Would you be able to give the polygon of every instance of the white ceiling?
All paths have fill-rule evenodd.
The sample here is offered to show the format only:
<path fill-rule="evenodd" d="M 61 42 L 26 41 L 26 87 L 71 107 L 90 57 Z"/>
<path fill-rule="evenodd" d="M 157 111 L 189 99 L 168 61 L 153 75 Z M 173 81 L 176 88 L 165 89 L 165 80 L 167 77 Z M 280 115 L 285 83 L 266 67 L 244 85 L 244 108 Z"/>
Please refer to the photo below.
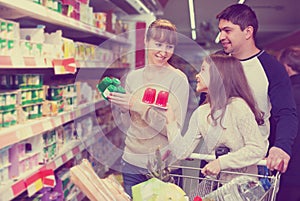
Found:
<path fill-rule="evenodd" d="M 271 43 L 294 32 L 296 32 L 300 30 L 300 0 L 246 0 L 245 4 L 251 6 L 256 13 L 259 21 L 259 28 L 257 37 L 257 41 L 259 45 L 263 46 Z M 227 6 L 239 2 L 236 0 L 194 0 L 197 36 L 197 42 L 204 45 L 212 44 L 218 32 L 216 15 Z M 191 33 L 188 6 L 188 0 L 169 0 L 163 10 L 163 15 L 158 17 L 166 18 L 176 24 L 179 33 L 185 34 L 186 36 L 191 37 Z M 298 36 L 300 39 L 300 32 L 299 32 Z"/>
<path fill-rule="evenodd" d="M 259 30 L 257 36 L 257 41 L 260 46 L 264 46 L 279 40 L 288 35 L 296 32 L 300 34 L 300 0 L 246 0 L 245 4 L 251 6 L 256 13 L 259 21 Z M 238 2 L 238 0 L 194 0 L 197 36 L 198 36 L 196 41 L 205 48 L 214 46 L 214 40 L 218 32 L 216 16 L 221 10 L 230 5 Z M 156 17 L 169 19 L 171 21 L 177 26 L 178 32 L 191 38 L 191 33 L 189 15 L 188 0 L 139 0 L 149 7 L 155 2 L 160 4 L 159 8 L 162 9 L 163 14 Z M 111 9 L 120 13 L 135 14 L 133 8 L 126 2 L 130 0 L 90 0 L 91 3 L 95 10 Z M 115 5 L 108 7 L 108 2 L 112 3 Z M 122 11 L 118 10 L 116 6 L 121 7 Z M 300 39 L 296 41 L 300 43 Z"/>

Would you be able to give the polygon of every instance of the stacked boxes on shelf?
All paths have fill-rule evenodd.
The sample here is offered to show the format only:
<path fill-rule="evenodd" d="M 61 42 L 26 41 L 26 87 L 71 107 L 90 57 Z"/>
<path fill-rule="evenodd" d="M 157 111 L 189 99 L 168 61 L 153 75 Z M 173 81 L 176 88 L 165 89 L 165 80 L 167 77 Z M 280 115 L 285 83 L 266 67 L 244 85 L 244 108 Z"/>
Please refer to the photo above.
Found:
<path fill-rule="evenodd" d="M 4 184 L 10 179 L 9 176 L 9 168 L 11 164 L 9 161 L 9 147 L 5 147 L 1 149 L 0 150 L 0 185 L 3 184 Z"/>
<path fill-rule="evenodd" d="M 103 12 L 95 12 L 94 15 L 94 26 L 98 28 L 103 31 L 107 30 L 106 29 L 106 22 L 107 18 L 105 17 L 107 17 L 107 13 Z"/>
<path fill-rule="evenodd" d="M 9 163 L 10 161 L 11 165 L 9 168 L 9 178 L 13 179 L 18 177 L 24 173 L 31 171 L 37 167 L 41 161 L 41 157 L 42 141 L 40 136 L 36 136 L 23 141 L 22 141 L 11 146 L 9 150 Z"/>
<path fill-rule="evenodd" d="M 13 21 L 5 20 L 0 18 L 0 55 L 13 55 L 15 54 L 15 50 L 19 49 L 17 48 L 18 44 L 17 44 L 20 37 L 19 36 L 19 23 Z"/>
<path fill-rule="evenodd" d="M 43 141 L 43 161 L 48 163 L 50 159 L 51 160 L 64 150 L 75 138 L 76 140 L 76 134 L 74 125 L 73 121 L 68 123 L 62 126 L 60 126 L 52 130 L 46 132 L 42 135 Z"/>
<path fill-rule="evenodd" d="M 38 74 L 20 74 L 22 75 L 17 75 L 18 77 L 18 81 L 19 87 L 21 90 L 21 104 L 20 104 L 22 109 L 19 113 L 20 117 L 19 118 L 20 122 L 22 122 L 28 119 L 34 119 L 42 117 L 42 105 L 45 98 L 43 86 L 43 79 L 42 75 Z"/>
<path fill-rule="evenodd" d="M 44 31 L 44 27 L 40 27 L 38 28 L 21 28 L 20 31 L 20 48 L 22 53 L 24 57 L 32 57 L 41 58 L 43 53 L 43 45 L 45 41 Z"/>
<path fill-rule="evenodd" d="M 16 124 L 17 122 L 16 108 L 17 100 L 17 91 L 15 90 L 11 90 L 13 91 L 0 91 L 0 127 L 8 127 Z"/>
<path fill-rule="evenodd" d="M 56 138 L 57 134 L 56 133 L 56 129 L 45 132 L 42 136 L 43 140 L 43 160 L 44 162 L 48 162 L 49 160 L 54 158 L 56 156 L 57 152 L 57 142 Z"/>
<path fill-rule="evenodd" d="M 32 67 L 41 66 L 52 66 L 52 60 L 55 59 L 74 58 L 79 61 L 97 62 L 103 64 L 111 64 L 115 59 L 120 57 L 120 53 L 112 50 L 99 47 L 96 45 L 74 41 L 70 39 L 62 37 L 62 31 L 58 30 L 52 33 L 45 33 L 44 30 L 45 27 L 41 25 L 36 28 L 19 28 L 19 23 L 0 19 L 0 56 L 10 56 L 13 64 L 23 65 Z M 95 16 L 100 19 L 105 19 L 105 14 L 103 13 Z M 104 25 L 106 23 L 100 22 Z"/>
<path fill-rule="evenodd" d="M 43 113 L 45 116 L 56 115 L 57 113 L 61 113 L 61 112 L 70 110 L 77 106 L 77 85 L 75 82 L 75 84 L 55 85 L 53 85 L 45 86 L 46 94 L 47 92 L 46 97 L 47 101 L 45 103 L 43 107 Z"/>
<path fill-rule="evenodd" d="M 38 118 L 42 116 L 42 112 L 41 110 L 44 99 L 43 82 L 42 75 L 36 74 L 8 74 L 4 75 L 0 75 L 1 79 L 0 88 L 6 90 L 0 93 L 0 112 L 1 116 L 0 121 L 1 122 L 0 127 L 7 127 L 16 124 L 17 122 L 22 123 L 28 119 L 33 119 Z"/>
<path fill-rule="evenodd" d="M 80 2 L 76 0 L 61 0 L 62 6 L 62 14 L 66 16 L 70 17 L 76 20 L 80 20 Z"/>

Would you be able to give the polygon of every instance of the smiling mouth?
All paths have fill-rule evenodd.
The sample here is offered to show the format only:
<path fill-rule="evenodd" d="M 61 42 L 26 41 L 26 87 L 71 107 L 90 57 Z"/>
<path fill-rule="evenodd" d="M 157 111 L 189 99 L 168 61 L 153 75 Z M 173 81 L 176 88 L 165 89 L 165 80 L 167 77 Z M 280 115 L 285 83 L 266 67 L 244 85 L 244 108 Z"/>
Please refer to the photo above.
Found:
<path fill-rule="evenodd" d="M 159 55 L 155 55 L 156 57 L 157 58 L 161 60 L 164 60 L 166 57 Z"/>
<path fill-rule="evenodd" d="M 226 47 L 230 45 L 232 43 L 228 42 L 223 42 L 221 43 L 223 47 Z"/>

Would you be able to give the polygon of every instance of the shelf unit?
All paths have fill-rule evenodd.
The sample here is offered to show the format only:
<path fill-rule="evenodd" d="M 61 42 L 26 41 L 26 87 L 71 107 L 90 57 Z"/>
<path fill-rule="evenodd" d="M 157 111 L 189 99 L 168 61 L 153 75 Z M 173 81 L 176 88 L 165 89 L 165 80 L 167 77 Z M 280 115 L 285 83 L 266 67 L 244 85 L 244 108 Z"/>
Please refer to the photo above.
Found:
<path fill-rule="evenodd" d="M 23 175 L 15 181 L 6 185 L 0 189 L 0 200 L 10 200 L 16 197 L 22 193 L 27 190 L 27 179 L 33 177 L 37 174 L 42 170 L 46 169 L 50 169 L 55 170 L 62 166 L 65 163 L 79 154 L 89 146 L 96 142 L 101 137 L 110 132 L 114 128 L 109 128 L 103 127 L 100 129 L 96 127 L 92 134 L 87 138 L 82 140 L 77 140 L 67 146 L 69 147 L 62 151 L 62 153 L 56 157 L 55 158 L 55 159 L 46 164 L 39 167 L 31 171 L 25 175 Z"/>
<path fill-rule="evenodd" d="M 86 24 L 71 18 L 65 16 L 33 2 L 26 0 L 0 0 L 0 5 L 6 8 L 13 10 L 13 13 L 11 10 L 6 13 L 2 11 L 2 14 L 0 14 L 0 17 L 8 17 L 13 19 L 15 15 L 16 16 L 28 16 L 31 18 L 45 22 L 55 25 L 59 27 L 63 27 L 75 30 L 105 39 L 109 39 L 119 43 L 128 44 L 128 40 L 114 34 L 104 31 L 100 30 L 100 29 Z"/>
<path fill-rule="evenodd" d="M 68 17 L 28 0 L 0 0 L 0 17 L 4 19 L 15 20 L 25 27 L 34 25 L 43 24 L 50 28 L 51 31 L 61 29 L 65 37 L 79 41 L 88 43 L 95 40 L 99 43 L 103 43 L 109 39 L 110 44 L 128 47 L 132 46 L 129 40 L 121 36 L 110 33 Z M 33 73 L 46 75 L 47 79 L 51 81 L 51 77 L 57 76 L 61 80 L 68 78 L 73 78 L 73 81 L 78 76 L 78 80 L 101 79 L 98 75 L 120 77 L 126 73 L 132 66 L 128 65 L 120 66 L 111 66 L 105 62 L 97 61 L 75 61 L 77 70 L 75 74 L 59 75 L 55 75 L 52 64 L 46 63 L 44 58 L 30 57 L 24 57 L 18 58 L 16 62 L 12 56 L 1 56 L 0 57 L 0 74 L 24 74 Z M 1 129 L 0 134 L 1 139 L 0 144 L 0 149 L 7 147 L 35 136 L 38 136 L 45 132 L 89 114 L 102 107 L 106 107 L 109 103 L 104 100 L 100 100 L 92 103 L 81 104 L 71 110 L 57 114 L 56 116 L 44 117 L 34 120 L 28 120 L 24 123 Z M 10 200 L 16 198 L 28 189 L 27 180 L 37 175 L 41 170 L 49 169 L 56 170 L 62 166 L 71 159 L 80 155 L 82 151 L 113 130 L 113 127 L 105 127 L 95 127 L 92 134 L 88 138 L 74 141 L 56 157 L 47 163 L 21 175 L 13 180 L 11 180 L 0 188 L 0 200 Z M 81 192 L 74 196 L 79 200 L 83 199 L 84 195 Z M 109 44 L 105 44 L 107 48 L 110 48 Z"/>
<path fill-rule="evenodd" d="M 2 139 L 0 142 L 0 149 L 18 142 L 40 134 L 44 132 L 52 129 L 83 116 L 95 111 L 95 110 L 105 106 L 108 104 L 103 99 L 94 103 L 84 104 L 85 105 L 80 105 L 75 109 L 71 111 L 64 112 L 52 117 L 45 117 L 38 120 L 31 120 L 23 124 L 19 124 L 12 127 L 7 128 L 0 130 L 0 138 Z"/>

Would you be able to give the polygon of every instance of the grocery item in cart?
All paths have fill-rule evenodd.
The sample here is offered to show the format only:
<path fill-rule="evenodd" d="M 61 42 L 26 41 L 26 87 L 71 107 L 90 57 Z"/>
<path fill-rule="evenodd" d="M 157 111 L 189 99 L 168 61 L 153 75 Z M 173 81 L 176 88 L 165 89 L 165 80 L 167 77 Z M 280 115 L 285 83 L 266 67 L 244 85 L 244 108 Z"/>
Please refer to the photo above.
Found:
<path fill-rule="evenodd" d="M 264 188 L 257 178 L 252 177 L 248 176 L 240 176 L 235 178 L 221 187 L 205 196 L 204 198 L 208 198 L 217 201 L 254 201 L 259 200 L 264 196 L 265 192 Z"/>
<path fill-rule="evenodd" d="M 93 169 L 90 163 L 85 159 L 84 159 L 81 164 L 75 166 L 71 168 L 70 173 L 72 182 L 92 201 L 130 201 L 129 197 L 124 191 L 123 187 L 112 177 L 103 178 L 99 178 Z"/>
<path fill-rule="evenodd" d="M 188 201 L 188 197 L 187 197 L 185 192 L 178 186 L 175 184 L 167 182 L 164 182 L 156 178 L 152 178 L 142 183 L 136 185 L 132 187 L 132 189 L 133 201 L 184 201 Z"/>

